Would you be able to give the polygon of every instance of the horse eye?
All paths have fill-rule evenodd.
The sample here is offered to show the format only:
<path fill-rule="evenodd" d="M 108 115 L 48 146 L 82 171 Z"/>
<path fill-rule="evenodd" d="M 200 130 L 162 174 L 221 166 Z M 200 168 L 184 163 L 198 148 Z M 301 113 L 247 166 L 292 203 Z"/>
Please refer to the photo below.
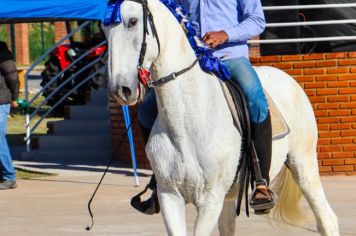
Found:
<path fill-rule="evenodd" d="M 137 18 L 132 18 L 130 19 L 129 20 L 127 28 L 128 26 L 128 28 L 132 28 L 137 24 L 138 20 Z"/>

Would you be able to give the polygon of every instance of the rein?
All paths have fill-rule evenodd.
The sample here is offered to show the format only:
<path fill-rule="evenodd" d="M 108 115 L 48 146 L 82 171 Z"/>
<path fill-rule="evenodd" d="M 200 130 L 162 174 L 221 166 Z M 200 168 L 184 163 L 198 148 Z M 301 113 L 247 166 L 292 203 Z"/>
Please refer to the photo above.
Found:
<path fill-rule="evenodd" d="M 160 85 L 162 85 L 175 79 L 179 76 L 187 72 L 193 68 L 199 61 L 201 57 L 200 55 L 192 64 L 184 69 L 181 70 L 177 72 L 174 72 L 167 76 L 161 78 L 155 81 L 153 81 L 149 80 L 147 84 L 148 87 L 151 88 Z"/>

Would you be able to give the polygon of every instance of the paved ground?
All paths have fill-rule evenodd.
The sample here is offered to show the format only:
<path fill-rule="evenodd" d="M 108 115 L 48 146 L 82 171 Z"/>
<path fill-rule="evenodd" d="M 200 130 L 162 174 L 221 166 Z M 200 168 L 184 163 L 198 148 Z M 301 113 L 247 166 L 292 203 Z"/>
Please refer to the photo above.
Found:
<path fill-rule="evenodd" d="M 44 68 L 40 67 L 42 68 L 38 68 L 38 70 L 33 70 L 29 76 L 28 81 L 28 88 L 30 93 L 37 93 L 41 88 L 40 84 L 41 82 L 41 72 Z"/>
<path fill-rule="evenodd" d="M 155 235 L 166 235 L 160 215 L 148 216 L 138 213 L 129 206 L 130 197 L 143 188 L 133 187 L 134 183 L 131 169 L 115 167 L 107 176 L 93 203 L 92 207 L 95 218 L 95 227 L 88 233 L 84 228 L 91 222 L 87 209 L 87 203 L 101 176 L 100 172 L 104 167 L 52 166 L 50 169 L 48 165 L 44 168 L 51 171 L 54 169 L 61 170 L 57 176 L 31 180 L 19 180 L 17 189 L 0 192 L 0 232 L 0 236 L 45 235 L 55 236 L 60 235 L 72 236 L 81 235 L 140 235 L 144 236 Z M 347 236 L 356 235 L 356 200 L 354 188 L 356 181 L 356 177 L 323 177 L 322 181 L 329 200 L 339 218 L 341 234 Z M 270 235 L 307 236 L 318 235 L 315 231 L 316 226 L 314 221 L 300 228 L 292 228 L 288 231 L 278 230 L 269 225 L 264 217 L 253 216 L 249 219 L 244 216 L 237 218 L 238 230 L 236 235 L 245 236 Z M 187 213 L 188 229 L 191 236 L 195 213 L 194 208 L 190 205 Z M 149 171 L 140 171 L 141 187 L 149 180 Z M 17 165 L 35 165 L 30 163 L 17 163 Z M 36 168 L 45 166 L 38 164 Z M 213 235 L 218 235 L 216 229 Z"/>
<path fill-rule="evenodd" d="M 30 93 L 36 93 L 41 89 L 40 82 L 41 84 L 41 79 L 40 72 L 42 71 L 33 71 L 29 77 L 28 84 Z"/>

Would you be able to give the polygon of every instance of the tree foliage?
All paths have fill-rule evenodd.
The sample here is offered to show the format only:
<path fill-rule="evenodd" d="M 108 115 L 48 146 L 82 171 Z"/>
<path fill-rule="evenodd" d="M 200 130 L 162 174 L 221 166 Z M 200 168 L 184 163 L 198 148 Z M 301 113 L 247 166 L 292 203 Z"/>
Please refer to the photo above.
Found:
<path fill-rule="evenodd" d="M 53 23 L 42 23 L 42 27 L 41 28 L 41 23 L 32 23 L 30 24 L 29 25 L 29 43 L 30 57 L 30 61 L 33 62 L 37 59 L 48 49 L 52 46 L 53 46 L 55 42 L 54 27 Z"/>

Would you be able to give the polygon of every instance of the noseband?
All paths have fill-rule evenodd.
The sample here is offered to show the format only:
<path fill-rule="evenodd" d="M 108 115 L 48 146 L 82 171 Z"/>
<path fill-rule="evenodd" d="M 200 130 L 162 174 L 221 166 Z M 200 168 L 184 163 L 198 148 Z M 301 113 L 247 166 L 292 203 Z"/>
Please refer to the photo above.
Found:
<path fill-rule="evenodd" d="M 200 56 L 188 67 L 184 69 L 177 72 L 171 73 L 170 75 L 161 78 L 155 81 L 151 81 L 151 76 L 148 68 L 143 68 L 143 64 L 146 52 L 147 45 L 146 41 L 146 37 L 149 33 L 147 23 L 149 22 L 152 31 L 157 43 L 159 52 L 160 54 L 160 43 L 156 28 L 154 22 L 153 16 L 150 10 L 149 11 L 147 0 L 125 0 L 128 1 L 132 1 L 138 3 L 142 5 L 143 15 L 143 38 L 141 46 L 140 55 L 137 68 L 138 72 L 138 76 L 140 83 L 146 87 L 151 88 L 155 86 L 164 84 L 174 79 L 180 75 L 190 70 L 196 65 L 200 58 Z"/>

